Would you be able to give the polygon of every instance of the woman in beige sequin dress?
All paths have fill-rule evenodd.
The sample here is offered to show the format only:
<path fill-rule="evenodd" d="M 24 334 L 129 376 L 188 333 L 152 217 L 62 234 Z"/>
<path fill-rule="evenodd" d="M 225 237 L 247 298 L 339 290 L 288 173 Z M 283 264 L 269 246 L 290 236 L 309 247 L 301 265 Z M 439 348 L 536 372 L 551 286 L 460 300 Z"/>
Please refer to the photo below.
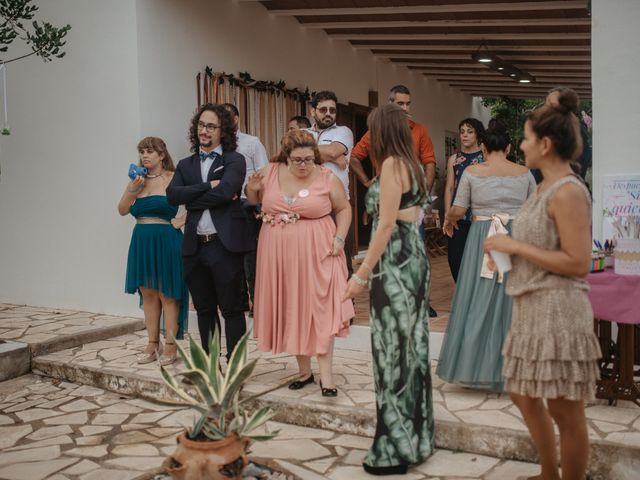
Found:
<path fill-rule="evenodd" d="M 545 178 L 536 191 L 527 201 L 514 221 L 512 238 L 501 234 L 486 240 L 484 249 L 501 251 L 513 255 L 513 269 L 507 283 L 507 293 L 513 296 L 512 324 L 503 349 L 505 388 L 522 414 L 538 451 L 542 472 L 536 479 L 560 480 L 552 419 L 559 426 L 562 479 L 584 479 L 588 460 L 588 436 L 583 402 L 593 398 L 598 375 L 597 360 L 601 355 L 592 327 L 593 314 L 587 295 L 588 286 L 584 278 L 589 271 L 591 258 L 591 204 L 588 190 L 572 171 L 569 163 L 579 156 L 582 148 L 578 122 L 573 112 L 577 107 L 578 97 L 571 89 L 556 93 L 554 101 L 537 109 L 529 115 L 525 124 L 525 136 L 521 146 L 528 168 L 540 168 Z"/>

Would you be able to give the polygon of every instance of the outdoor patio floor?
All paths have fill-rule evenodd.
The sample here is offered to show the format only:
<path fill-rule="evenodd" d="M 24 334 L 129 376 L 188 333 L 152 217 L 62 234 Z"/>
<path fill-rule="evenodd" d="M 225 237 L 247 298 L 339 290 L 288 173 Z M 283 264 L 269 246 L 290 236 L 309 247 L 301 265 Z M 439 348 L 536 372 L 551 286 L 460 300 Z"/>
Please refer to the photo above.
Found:
<path fill-rule="evenodd" d="M 28 384 L 22 386 L 29 391 L 5 393 L 5 386 L 34 376 L 17 378 L 0 384 L 0 424 L 11 426 L 17 438 L 9 445 L 0 444 L 1 449 L 14 447 L 18 439 L 25 438 L 38 428 L 50 425 L 49 417 L 77 416 L 78 427 L 97 424 L 90 415 L 110 405 L 85 408 L 88 404 L 82 402 L 63 408 L 62 393 L 57 385 L 61 382 L 81 385 L 78 397 L 91 397 L 94 387 L 115 393 L 99 393 L 115 400 L 119 393 L 129 401 L 136 397 L 154 401 L 167 401 L 173 397 L 161 380 L 159 369 L 156 364 L 138 365 L 135 360 L 146 344 L 146 331 L 138 331 L 34 357 L 31 362 L 34 373 L 53 377 L 39 382 L 54 382 L 55 389 L 41 386 L 46 391 L 31 391 Z M 513 460 L 535 461 L 535 452 L 520 414 L 506 395 L 476 391 L 444 383 L 433 374 L 433 395 L 436 424 L 436 447 Z M 253 404 L 272 406 L 276 412 L 275 420 L 300 427 L 325 431 L 329 441 L 340 435 L 371 437 L 375 429 L 375 402 L 370 353 L 336 349 L 334 357 L 335 382 L 339 390 L 338 398 L 322 398 L 318 385 L 310 385 L 299 391 L 291 391 L 285 387 L 266 394 Z M 591 446 L 591 471 L 594 478 L 636 478 L 626 473 L 640 470 L 640 407 L 630 402 L 621 402 L 616 406 L 609 406 L 603 401 L 597 401 L 586 408 Z M 254 374 L 243 390 L 245 396 L 275 387 L 297 372 L 295 357 L 258 352 L 253 340 L 250 344 L 250 357 L 259 359 Z M 339 466 L 348 467 L 347 456 L 352 463 L 370 441 L 366 438 L 350 448 L 360 452 L 335 451 L 313 459 L 327 459 L 329 478 L 347 478 L 333 471 Z M 46 315 L 46 309 L 0 304 L 0 318 L 20 324 L 30 321 L 28 314 Z M 159 419 L 146 418 L 145 422 L 131 418 L 126 423 L 151 424 L 140 429 L 177 427 L 163 424 Z M 94 445 L 77 443 L 74 436 L 71 442 L 64 440 L 69 449 Z M 469 478 L 481 478 L 500 463 L 494 463 L 490 468 Z M 443 475 L 419 469 L 419 477 Z M 20 473 L 7 478 L 37 478 Z M 183 367 L 179 363 L 168 368 L 176 373 Z M 133 426 L 111 432 L 114 436 Z M 39 444 L 35 448 L 56 446 Z M 117 460 L 105 454 L 103 459 Z M 117 461 L 109 464 L 128 464 Z M 186 347 L 187 340 L 179 342 Z"/>

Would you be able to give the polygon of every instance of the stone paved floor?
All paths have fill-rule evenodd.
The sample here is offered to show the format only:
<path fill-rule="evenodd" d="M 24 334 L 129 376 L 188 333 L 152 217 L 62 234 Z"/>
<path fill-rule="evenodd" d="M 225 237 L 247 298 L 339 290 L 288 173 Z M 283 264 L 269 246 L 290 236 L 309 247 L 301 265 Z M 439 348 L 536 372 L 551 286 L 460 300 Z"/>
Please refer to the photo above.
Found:
<path fill-rule="evenodd" d="M 144 322 L 137 318 L 111 316 L 79 311 L 5 304 L 0 304 L 0 340 L 10 340 L 30 344 L 33 353 L 37 355 L 41 351 L 52 351 L 51 346 L 62 346 L 66 341 L 66 347 L 79 344 L 85 339 L 92 341 L 105 336 L 112 336 L 144 328 Z"/>
<path fill-rule="evenodd" d="M 163 459 L 175 450 L 175 435 L 186 425 L 191 425 L 193 415 L 186 409 L 130 398 L 100 389 L 31 375 L 0 383 L 0 424 L 2 428 L 0 439 L 0 479 L 15 480 L 129 480 L 148 477 L 157 472 Z M 370 446 L 370 438 L 271 422 L 266 428 L 281 431 L 275 440 L 252 445 L 252 457 L 274 459 L 286 471 L 305 480 L 328 478 L 336 480 L 370 478 L 360 467 L 365 451 Z M 463 478 L 502 479 L 536 473 L 537 465 L 503 460 L 486 456 L 439 450 L 425 463 L 412 469 L 403 479 Z"/>
<path fill-rule="evenodd" d="M 160 382 L 160 374 L 156 364 L 136 365 L 136 358 L 147 342 L 144 330 L 130 334 L 38 357 L 35 365 L 45 364 L 52 367 L 54 372 L 57 368 L 87 369 L 105 374 L 123 375 Z M 480 392 L 445 383 L 433 374 L 433 388 L 434 411 L 436 420 L 472 425 L 503 428 L 526 432 L 526 428 L 518 411 L 506 395 Z M 334 354 L 334 366 L 335 382 L 339 390 L 338 398 L 323 398 L 317 385 L 311 385 L 299 391 L 293 391 L 283 388 L 269 395 L 273 400 L 292 399 L 301 404 L 332 407 L 350 407 L 358 411 L 367 411 L 373 414 L 375 408 L 370 353 L 345 350 L 336 350 Z M 586 408 L 590 438 L 599 440 L 640 447 L 640 407 L 630 402 L 619 402 L 618 406 L 608 406 L 605 401 L 597 401 Z M 276 386 L 297 372 L 295 357 L 287 355 L 274 355 L 256 351 L 255 342 L 250 342 L 250 356 L 259 360 L 253 375 L 243 391 L 253 393 Z M 169 368 L 176 371 L 183 367 L 179 363 Z M 314 372 L 319 372 L 314 359 L 312 365 Z M 372 431 L 358 432 L 372 435 Z M 186 346 L 186 341 L 180 341 Z"/>

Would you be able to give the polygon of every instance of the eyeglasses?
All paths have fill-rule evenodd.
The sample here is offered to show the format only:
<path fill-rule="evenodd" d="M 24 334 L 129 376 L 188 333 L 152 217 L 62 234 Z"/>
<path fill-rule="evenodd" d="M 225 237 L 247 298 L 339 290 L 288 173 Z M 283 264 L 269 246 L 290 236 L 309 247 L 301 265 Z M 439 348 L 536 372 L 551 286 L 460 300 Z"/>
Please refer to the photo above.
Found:
<path fill-rule="evenodd" d="M 310 164 L 314 163 L 315 159 L 315 157 L 298 158 L 299 157 L 290 157 L 291 162 L 295 165 L 297 166 L 301 166 L 303 164 Z"/>
<path fill-rule="evenodd" d="M 208 133 L 212 133 L 215 129 L 220 128 L 220 127 L 221 126 L 210 123 L 211 124 L 205 124 L 202 122 L 198 122 L 197 126 L 198 130 L 200 130 L 205 129 Z"/>
<path fill-rule="evenodd" d="M 335 107 L 321 107 L 316 109 L 319 113 L 324 114 L 325 114 L 328 112 L 331 114 L 336 114 L 337 110 Z"/>

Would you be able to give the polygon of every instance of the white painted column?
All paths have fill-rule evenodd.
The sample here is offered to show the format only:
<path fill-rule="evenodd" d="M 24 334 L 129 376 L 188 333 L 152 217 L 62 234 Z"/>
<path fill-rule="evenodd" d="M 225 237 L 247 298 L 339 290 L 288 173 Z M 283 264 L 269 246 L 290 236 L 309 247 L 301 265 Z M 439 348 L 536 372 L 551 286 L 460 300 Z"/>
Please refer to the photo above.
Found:
<path fill-rule="evenodd" d="M 592 0 L 592 68 L 593 102 L 593 185 L 594 202 L 593 215 L 593 229 L 595 238 L 600 238 L 602 230 L 602 198 L 603 176 L 612 174 L 621 175 L 640 174 L 640 81 L 640 0 Z"/>

